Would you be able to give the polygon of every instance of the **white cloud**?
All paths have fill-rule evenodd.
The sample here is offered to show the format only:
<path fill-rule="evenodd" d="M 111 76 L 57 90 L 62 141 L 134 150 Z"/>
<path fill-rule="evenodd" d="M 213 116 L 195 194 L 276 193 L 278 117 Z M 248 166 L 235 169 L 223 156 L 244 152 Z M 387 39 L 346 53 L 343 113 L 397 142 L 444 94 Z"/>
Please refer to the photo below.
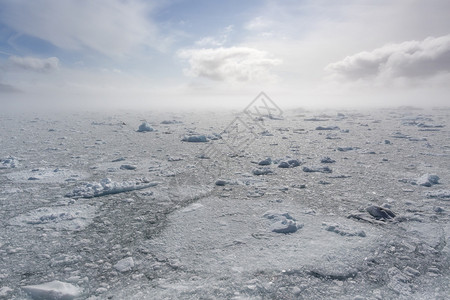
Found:
<path fill-rule="evenodd" d="M 439 38 L 429 37 L 422 41 L 411 41 L 395 44 L 389 44 L 373 50 L 369 52 L 364 51 L 347 57 L 340 61 L 330 64 L 326 68 L 327 71 L 342 78 L 353 80 L 363 79 L 386 78 L 429 78 L 442 73 L 450 73 L 450 34 Z"/>
<path fill-rule="evenodd" d="M 197 46 L 202 47 L 206 47 L 210 46 L 215 47 L 223 46 L 228 40 L 229 39 L 229 35 L 233 32 L 233 25 L 228 25 L 218 37 L 209 36 L 202 38 L 195 43 Z"/>
<path fill-rule="evenodd" d="M 155 41 L 157 35 L 155 26 L 149 21 L 147 16 L 151 8 L 148 1 L 132 0 L 102 0 L 90 1 L 68 0 L 63 1 L 43 0 L 3 0 L 0 15 L 2 22 L 20 33 L 36 37 L 47 41 L 60 48 L 72 50 L 90 49 L 110 56 L 127 54 L 133 49 L 142 45 L 147 45 L 158 48 L 160 43 Z"/>
<path fill-rule="evenodd" d="M 227 81 L 242 82 L 273 79 L 274 77 L 270 72 L 273 67 L 281 64 L 281 60 L 269 56 L 267 52 L 261 51 L 253 48 L 243 47 L 233 47 L 227 48 L 222 47 L 218 48 L 192 49 L 186 50 L 182 50 L 177 53 L 180 58 L 188 60 L 190 68 L 184 71 L 188 76 L 197 77 L 202 77 L 218 81 Z"/>
<path fill-rule="evenodd" d="M 8 68 L 24 70 L 38 72 L 49 72 L 57 70 L 59 67 L 59 59 L 55 57 L 52 57 L 44 59 L 37 58 L 31 57 L 26 57 L 10 56 L 8 60 L 9 62 Z"/>
<path fill-rule="evenodd" d="M 274 25 L 272 21 L 268 19 L 261 16 L 259 16 L 255 18 L 246 23 L 244 26 L 245 29 L 251 31 L 261 31 L 269 29 Z"/>

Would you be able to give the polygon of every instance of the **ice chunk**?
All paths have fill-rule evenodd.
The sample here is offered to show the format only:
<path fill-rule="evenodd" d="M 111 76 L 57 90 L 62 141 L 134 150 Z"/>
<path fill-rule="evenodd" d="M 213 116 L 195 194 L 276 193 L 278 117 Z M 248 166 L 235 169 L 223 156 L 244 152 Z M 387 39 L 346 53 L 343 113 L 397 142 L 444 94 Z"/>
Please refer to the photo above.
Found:
<path fill-rule="evenodd" d="M 208 140 L 205 135 L 196 135 L 192 136 L 185 136 L 182 140 L 182 141 L 189 142 L 199 143 L 200 142 L 208 142 Z"/>
<path fill-rule="evenodd" d="M 69 283 L 58 281 L 56 280 L 51 282 L 35 285 L 24 286 L 22 289 L 28 293 L 34 299 L 43 299 L 68 300 L 76 298 L 81 296 L 82 292 L 80 288 Z"/>
<path fill-rule="evenodd" d="M 86 203 L 76 202 L 72 204 L 62 206 L 50 207 L 41 207 L 19 215 L 9 220 L 9 224 L 16 226 L 32 226 L 47 229 L 77 231 L 86 228 L 92 221 L 95 216 L 97 208 L 95 205 L 90 205 Z"/>
<path fill-rule="evenodd" d="M 426 195 L 427 198 L 435 198 L 445 200 L 450 200 L 450 190 L 436 190 L 438 191 L 427 192 Z"/>
<path fill-rule="evenodd" d="M 150 126 L 150 124 L 146 122 L 143 122 L 139 127 L 137 131 L 140 132 L 150 132 L 155 130 Z"/>
<path fill-rule="evenodd" d="M 168 125 L 171 124 L 179 124 L 183 123 L 181 121 L 173 120 L 165 120 L 160 123 L 162 124 Z"/>
<path fill-rule="evenodd" d="M 218 179 L 215 183 L 215 185 L 220 186 L 224 186 L 229 183 L 228 181 L 219 179 L 219 181 Z"/>
<path fill-rule="evenodd" d="M 283 161 L 277 166 L 280 168 L 292 168 L 300 166 L 301 162 L 297 159 L 292 159 L 287 161 Z"/>
<path fill-rule="evenodd" d="M 377 220 L 384 219 L 391 219 L 395 217 L 396 215 L 390 210 L 389 209 L 377 206 L 371 206 L 367 208 L 366 207 L 366 211 Z"/>
<path fill-rule="evenodd" d="M 13 289 L 12 289 L 8 287 L 5 286 L 0 288 L 0 299 L 7 299 L 8 296 L 9 298 L 9 294 L 13 292 Z"/>
<path fill-rule="evenodd" d="M 115 269 L 120 272 L 126 272 L 131 271 L 134 267 L 135 264 L 133 258 L 131 257 L 127 257 L 117 262 L 114 266 Z"/>
<path fill-rule="evenodd" d="M 353 230 L 347 227 L 340 224 L 334 224 L 336 223 L 330 224 L 324 223 L 321 225 L 325 226 L 325 230 L 336 233 L 342 236 L 353 236 L 366 237 L 366 233 L 364 231 L 360 230 Z"/>
<path fill-rule="evenodd" d="M 269 157 L 265 159 L 260 161 L 259 163 L 258 161 L 258 165 L 264 166 L 266 165 L 270 165 L 272 163 L 272 159 Z"/>
<path fill-rule="evenodd" d="M 269 167 L 265 167 L 263 168 L 258 168 L 253 170 L 252 172 L 253 174 L 258 176 L 261 175 L 265 175 L 272 174 L 273 172 Z"/>
<path fill-rule="evenodd" d="M 336 161 L 334 160 L 329 157 L 325 157 L 323 158 L 322 158 L 320 162 L 323 163 L 333 163 Z"/>
<path fill-rule="evenodd" d="M 429 187 L 430 187 L 435 184 L 439 184 L 439 179 L 440 179 L 437 175 L 431 174 L 425 174 L 423 175 L 417 179 L 415 183 L 418 185 Z"/>
<path fill-rule="evenodd" d="M 18 159 L 12 156 L 8 156 L 7 158 L 1 159 L 0 160 L 0 169 L 5 169 L 16 168 L 19 164 Z"/>
<path fill-rule="evenodd" d="M 132 165 L 126 164 L 124 164 L 120 166 L 120 169 L 123 170 L 134 170 L 138 167 Z"/>
<path fill-rule="evenodd" d="M 332 168 L 331 170 L 328 166 L 322 167 L 308 167 L 304 166 L 302 170 L 305 172 L 313 172 L 328 173 L 332 173 Z"/>
<path fill-rule="evenodd" d="M 351 147 L 338 147 L 337 150 L 341 152 L 345 152 L 353 150 L 355 150 L 355 148 Z"/>
<path fill-rule="evenodd" d="M 273 222 L 270 227 L 270 231 L 277 233 L 282 233 L 286 234 L 295 232 L 299 229 L 303 227 L 303 224 L 299 224 L 290 214 L 286 212 L 282 213 L 272 211 L 268 211 L 262 216 L 268 219 L 273 221 Z"/>
<path fill-rule="evenodd" d="M 98 183 L 86 183 L 82 186 L 75 189 L 70 193 L 66 194 L 66 197 L 77 198 L 90 198 L 119 193 L 143 189 L 155 186 L 158 184 L 154 182 L 152 183 L 145 179 L 140 179 L 135 181 L 113 182 L 110 178 L 105 178 Z"/>
<path fill-rule="evenodd" d="M 319 126 L 314 129 L 316 130 L 337 130 L 341 129 L 337 126 Z"/>

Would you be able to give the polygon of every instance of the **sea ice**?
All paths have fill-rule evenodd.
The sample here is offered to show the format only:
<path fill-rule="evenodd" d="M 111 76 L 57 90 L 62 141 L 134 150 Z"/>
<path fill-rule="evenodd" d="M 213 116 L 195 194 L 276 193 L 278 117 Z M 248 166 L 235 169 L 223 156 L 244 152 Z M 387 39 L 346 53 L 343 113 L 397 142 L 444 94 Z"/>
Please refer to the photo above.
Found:
<path fill-rule="evenodd" d="M 137 131 L 140 132 L 150 132 L 155 130 L 150 126 L 150 124 L 146 122 L 143 122 L 139 127 Z"/>
<path fill-rule="evenodd" d="M 82 186 L 75 189 L 71 192 L 66 194 L 66 197 L 75 198 L 90 198 L 102 196 L 112 194 L 114 194 L 153 187 L 158 184 L 154 182 L 150 182 L 146 179 L 139 179 L 135 181 L 114 182 L 108 178 L 104 178 L 98 183 L 86 183 Z"/>
<path fill-rule="evenodd" d="M 68 300 L 76 298 L 81 296 L 82 292 L 80 288 L 69 283 L 58 281 L 56 280 L 54 281 L 37 285 L 30 285 L 22 287 L 23 290 L 30 294 L 30 296 L 34 299 L 44 300 L 45 299 L 64 300 Z"/>

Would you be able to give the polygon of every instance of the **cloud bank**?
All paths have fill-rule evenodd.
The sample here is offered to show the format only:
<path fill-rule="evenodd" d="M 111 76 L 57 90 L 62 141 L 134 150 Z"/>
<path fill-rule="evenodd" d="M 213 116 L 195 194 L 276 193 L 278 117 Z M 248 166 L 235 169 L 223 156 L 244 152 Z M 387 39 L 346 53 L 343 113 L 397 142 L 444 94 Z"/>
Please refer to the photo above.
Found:
<path fill-rule="evenodd" d="M 380 78 L 392 79 L 396 78 L 417 79 L 421 79 L 430 78 L 437 75 L 445 73 L 450 73 L 450 35 L 436 37 L 429 37 L 421 41 L 411 41 L 395 44 L 389 44 L 373 50 L 369 52 L 362 52 L 349 56 L 342 60 L 328 65 L 325 70 L 340 78 L 351 80 L 382 79 Z"/>
<path fill-rule="evenodd" d="M 177 53 L 179 57 L 188 61 L 190 68 L 184 70 L 186 75 L 193 77 L 201 77 L 217 81 L 224 81 L 245 82 L 259 80 L 272 80 L 274 77 L 271 73 L 272 68 L 281 64 L 281 59 L 271 58 L 267 52 L 261 51 L 253 48 L 243 47 L 231 47 L 227 48 L 221 47 L 219 48 L 214 48 L 194 49 L 182 50 Z"/>

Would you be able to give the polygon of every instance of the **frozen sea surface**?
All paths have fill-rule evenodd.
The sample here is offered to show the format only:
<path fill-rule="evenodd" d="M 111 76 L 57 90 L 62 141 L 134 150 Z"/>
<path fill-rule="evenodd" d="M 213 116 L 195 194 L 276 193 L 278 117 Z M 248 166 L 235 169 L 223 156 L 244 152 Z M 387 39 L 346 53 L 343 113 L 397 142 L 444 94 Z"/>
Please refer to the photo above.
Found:
<path fill-rule="evenodd" d="M 368 111 L 284 111 L 283 118 L 263 116 L 245 121 L 249 115 L 227 112 L 190 113 L 184 112 L 160 114 L 150 112 L 84 113 L 55 116 L 0 113 L 0 132 L 0 299 L 400 299 L 446 299 L 450 293 L 450 216 L 450 110 L 379 109 Z M 137 130 L 143 123 L 152 130 Z"/>

